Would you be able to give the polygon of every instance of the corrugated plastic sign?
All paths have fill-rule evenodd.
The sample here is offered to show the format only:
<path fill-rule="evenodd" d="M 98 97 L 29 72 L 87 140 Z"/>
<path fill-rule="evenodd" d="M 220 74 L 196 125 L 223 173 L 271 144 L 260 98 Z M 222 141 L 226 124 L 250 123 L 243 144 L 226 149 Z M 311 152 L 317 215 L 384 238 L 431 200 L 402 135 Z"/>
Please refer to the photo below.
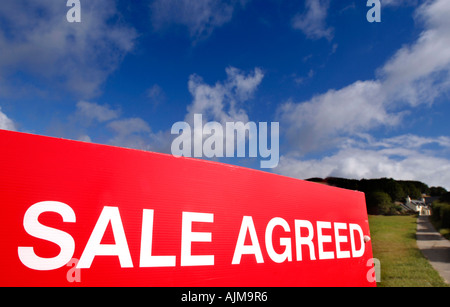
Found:
<path fill-rule="evenodd" d="M 66 140 L 0 130 L 0 209 L 1 251 L 0 272 L 0 286 L 238 286 L 242 287 L 301 286 L 374 286 L 371 243 L 364 239 L 370 236 L 364 194 L 235 166 L 201 160 Z"/>

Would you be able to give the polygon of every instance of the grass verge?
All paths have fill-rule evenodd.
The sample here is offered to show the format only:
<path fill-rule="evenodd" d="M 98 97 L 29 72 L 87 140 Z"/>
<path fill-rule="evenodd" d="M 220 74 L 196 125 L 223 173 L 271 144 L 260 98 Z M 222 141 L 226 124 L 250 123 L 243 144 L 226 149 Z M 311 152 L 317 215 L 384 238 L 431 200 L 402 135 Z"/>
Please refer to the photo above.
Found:
<path fill-rule="evenodd" d="M 369 216 L 369 222 L 372 240 L 373 256 L 380 260 L 381 280 L 376 286 L 383 287 L 439 287 L 448 286 L 440 276 L 433 268 L 417 247 L 416 238 L 416 229 L 417 225 L 415 216 L 380 216 Z"/>

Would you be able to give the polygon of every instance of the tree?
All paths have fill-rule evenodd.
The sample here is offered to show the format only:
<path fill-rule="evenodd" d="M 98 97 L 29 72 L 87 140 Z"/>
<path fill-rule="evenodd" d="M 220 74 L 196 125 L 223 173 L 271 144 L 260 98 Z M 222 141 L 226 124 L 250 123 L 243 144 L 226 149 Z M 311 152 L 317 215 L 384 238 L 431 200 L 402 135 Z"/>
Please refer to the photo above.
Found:
<path fill-rule="evenodd" d="M 360 185 L 363 192 L 368 193 L 378 191 L 382 191 L 386 193 L 390 196 L 391 200 L 398 201 L 403 201 L 407 195 L 405 192 L 401 183 L 391 178 L 382 178 L 380 179 L 368 179 L 370 180 L 363 179 L 360 181 Z"/>
<path fill-rule="evenodd" d="M 342 178 L 334 177 L 327 177 L 325 180 L 329 185 L 347 189 L 352 190 L 358 190 L 359 188 L 359 182 L 358 180 Z"/>
<path fill-rule="evenodd" d="M 393 206 L 392 198 L 390 197 L 388 193 L 381 191 L 373 191 L 366 194 L 366 201 L 369 215 L 370 214 L 391 214 L 393 213 L 391 209 Z"/>
<path fill-rule="evenodd" d="M 438 186 L 440 187 L 431 187 L 430 190 L 430 196 L 441 196 L 448 192 L 447 191 L 445 188 Z"/>
<path fill-rule="evenodd" d="M 440 201 L 442 202 L 449 203 L 450 205 L 450 192 L 448 192 L 444 194 L 440 197 Z"/>
<path fill-rule="evenodd" d="M 404 182 L 403 183 L 403 187 L 406 194 L 408 196 L 412 199 L 420 199 L 422 196 L 421 190 L 415 185 L 411 182 L 406 181 Z"/>
<path fill-rule="evenodd" d="M 420 199 L 422 196 L 422 194 L 429 194 L 430 192 L 430 188 L 425 184 L 419 181 L 397 181 L 402 185 L 405 192 L 408 195 L 413 199 Z"/>

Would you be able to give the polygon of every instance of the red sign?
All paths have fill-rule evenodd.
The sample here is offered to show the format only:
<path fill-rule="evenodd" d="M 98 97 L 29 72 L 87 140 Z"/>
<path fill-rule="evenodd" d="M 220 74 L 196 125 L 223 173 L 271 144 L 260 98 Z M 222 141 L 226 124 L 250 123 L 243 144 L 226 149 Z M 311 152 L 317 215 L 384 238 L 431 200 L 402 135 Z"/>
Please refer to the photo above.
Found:
<path fill-rule="evenodd" d="M 201 160 L 59 139 L 0 130 L 0 161 L 1 165 L 0 188 L 0 223 L 1 237 L 0 286 L 242 286 L 247 287 L 270 286 L 374 286 L 371 243 L 363 238 L 370 235 L 363 193 L 336 188 L 245 168 Z"/>

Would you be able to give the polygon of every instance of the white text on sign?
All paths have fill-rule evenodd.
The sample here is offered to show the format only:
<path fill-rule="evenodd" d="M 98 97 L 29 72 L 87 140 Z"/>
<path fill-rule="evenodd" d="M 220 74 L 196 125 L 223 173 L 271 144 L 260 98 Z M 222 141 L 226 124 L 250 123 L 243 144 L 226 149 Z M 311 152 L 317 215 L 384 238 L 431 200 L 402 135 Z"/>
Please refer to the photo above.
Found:
<path fill-rule="evenodd" d="M 286 261 L 322 260 L 327 259 L 358 258 L 364 256 L 365 248 L 362 228 L 358 224 L 352 223 L 320 221 L 312 222 L 307 220 L 295 219 L 291 225 L 284 219 L 280 217 L 274 217 L 267 224 L 264 235 L 265 253 L 274 263 L 282 263 Z M 23 225 L 26 232 L 31 236 L 54 243 L 60 247 L 60 251 L 57 256 L 49 258 L 39 257 L 31 246 L 18 246 L 18 255 L 21 262 L 30 269 L 37 270 L 54 270 L 66 265 L 73 257 L 75 250 L 75 241 L 69 233 L 43 225 L 39 221 L 39 216 L 45 212 L 51 212 L 59 214 L 65 223 L 76 223 L 76 214 L 70 206 L 64 203 L 55 201 L 44 201 L 36 203 L 29 207 L 24 216 Z M 207 255 L 193 255 L 191 251 L 192 243 L 197 242 L 212 243 L 212 233 L 193 231 L 192 223 L 214 223 L 214 213 L 182 212 L 181 235 L 181 246 L 179 255 L 153 255 L 152 251 L 154 210 L 150 209 L 143 209 L 142 218 L 140 256 L 139 267 L 172 267 L 176 266 L 178 256 L 180 257 L 180 266 L 213 266 L 215 262 L 215 256 L 212 251 Z M 118 257 L 121 268 L 129 268 L 134 267 L 120 213 L 119 207 L 104 206 L 80 258 L 76 266 L 77 269 L 89 269 L 96 256 L 113 256 Z M 260 244 L 261 234 L 257 234 L 254 221 L 252 216 L 243 216 L 239 232 L 233 254 L 231 264 L 236 265 L 240 264 L 243 256 L 255 257 L 257 263 L 264 263 L 263 249 Z M 275 227 L 281 227 L 287 235 L 278 239 L 279 245 L 285 248 L 283 252 L 276 251 L 273 244 L 278 241 L 273 237 Z M 101 244 L 102 239 L 110 223 L 114 238 L 115 244 Z M 342 248 L 342 243 L 350 243 L 350 248 L 346 250 Z M 250 238 L 251 244 L 244 244 L 247 234 Z"/>

